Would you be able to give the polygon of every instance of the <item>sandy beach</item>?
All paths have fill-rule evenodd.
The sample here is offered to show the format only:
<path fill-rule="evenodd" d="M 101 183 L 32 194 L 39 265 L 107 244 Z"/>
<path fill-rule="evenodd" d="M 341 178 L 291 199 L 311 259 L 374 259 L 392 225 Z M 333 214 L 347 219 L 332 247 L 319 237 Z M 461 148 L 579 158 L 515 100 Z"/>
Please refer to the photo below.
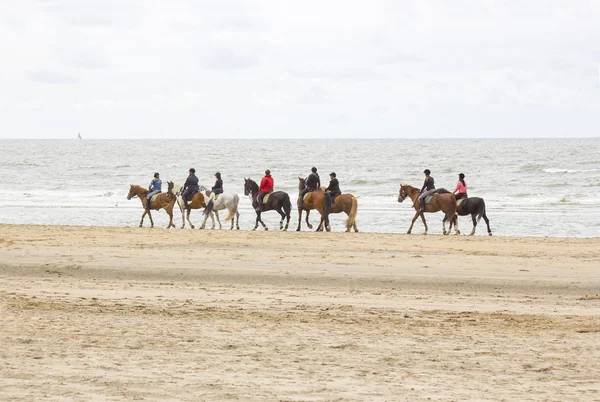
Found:
<path fill-rule="evenodd" d="M 32 401 L 41 400 L 256 401 L 537 400 L 564 401 L 600 400 L 600 239 L 439 236 L 349 233 L 218 231 L 49 226 L 0 225 L 0 401 Z"/>

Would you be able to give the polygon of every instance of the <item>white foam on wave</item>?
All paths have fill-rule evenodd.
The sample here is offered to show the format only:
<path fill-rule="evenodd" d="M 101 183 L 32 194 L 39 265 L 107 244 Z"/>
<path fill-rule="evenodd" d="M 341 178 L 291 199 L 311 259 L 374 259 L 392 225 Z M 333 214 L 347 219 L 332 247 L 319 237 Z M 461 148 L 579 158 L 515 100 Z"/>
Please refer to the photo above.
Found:
<path fill-rule="evenodd" d="M 595 172 L 600 171 L 600 169 L 572 169 L 552 168 L 542 169 L 546 173 L 569 173 L 567 174 L 574 173 L 584 173 Z"/>

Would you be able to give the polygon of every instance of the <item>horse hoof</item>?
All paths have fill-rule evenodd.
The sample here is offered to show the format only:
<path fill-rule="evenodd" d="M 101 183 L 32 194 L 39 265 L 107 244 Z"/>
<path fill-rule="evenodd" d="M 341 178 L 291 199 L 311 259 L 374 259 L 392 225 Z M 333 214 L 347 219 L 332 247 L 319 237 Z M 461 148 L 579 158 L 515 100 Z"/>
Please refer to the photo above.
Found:
<path fill-rule="evenodd" d="M 308 225 L 307 225 L 309 229 L 312 229 L 313 227 L 314 226 L 310 224 Z"/>
<path fill-rule="evenodd" d="M 489 233 L 489 236 L 492 236 L 492 233 Z"/>
<path fill-rule="evenodd" d="M 407 231 L 407 234 L 411 234 L 411 231 Z"/>
<path fill-rule="evenodd" d="M 302 230 L 299 228 L 298 228 L 295 230 L 299 232 Z"/>
<path fill-rule="evenodd" d="M 257 228 L 256 227 L 251 230 L 254 231 L 257 229 Z"/>
<path fill-rule="evenodd" d="M 448 232 L 444 230 L 443 233 L 443 235 L 447 235 L 448 233 Z"/>
<path fill-rule="evenodd" d="M 268 227 L 265 227 L 264 230 L 267 231 L 268 231 Z"/>
<path fill-rule="evenodd" d="M 141 228 L 142 226 L 140 223 L 139 227 Z"/>

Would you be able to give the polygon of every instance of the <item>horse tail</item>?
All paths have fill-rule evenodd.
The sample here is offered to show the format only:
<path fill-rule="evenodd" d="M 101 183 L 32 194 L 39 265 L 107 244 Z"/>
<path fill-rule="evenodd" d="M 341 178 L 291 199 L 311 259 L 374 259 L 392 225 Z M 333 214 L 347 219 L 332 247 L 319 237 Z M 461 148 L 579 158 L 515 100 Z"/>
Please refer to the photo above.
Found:
<path fill-rule="evenodd" d="M 486 211 L 485 203 L 483 199 L 484 198 L 480 198 L 480 201 L 478 205 L 476 221 L 478 223 L 483 215 L 485 215 Z"/>
<path fill-rule="evenodd" d="M 239 196 L 236 194 L 234 194 L 233 197 L 233 208 L 230 210 L 229 214 L 225 220 L 225 221 L 229 221 L 234 218 L 235 215 L 237 211 L 238 207 L 239 200 Z"/>
<path fill-rule="evenodd" d="M 283 204 L 283 208 L 286 215 L 286 218 L 289 219 L 290 217 L 292 207 L 290 198 L 288 194 L 287 193 L 283 193 L 285 194 L 285 198 Z"/>
<path fill-rule="evenodd" d="M 354 226 L 357 214 L 358 202 L 356 198 L 357 197 L 352 196 L 351 202 L 352 201 L 350 212 L 348 215 L 348 218 L 346 222 L 347 226 L 347 228 L 352 228 L 350 227 Z"/>
<path fill-rule="evenodd" d="M 214 207 L 214 200 L 213 202 L 212 198 L 206 206 L 203 213 L 204 213 L 205 216 L 208 217 L 212 211 Z"/>
<path fill-rule="evenodd" d="M 331 213 L 332 203 L 332 198 L 330 194 L 326 192 L 324 195 L 324 202 L 325 206 L 324 211 L 324 218 L 327 218 L 330 213 Z"/>

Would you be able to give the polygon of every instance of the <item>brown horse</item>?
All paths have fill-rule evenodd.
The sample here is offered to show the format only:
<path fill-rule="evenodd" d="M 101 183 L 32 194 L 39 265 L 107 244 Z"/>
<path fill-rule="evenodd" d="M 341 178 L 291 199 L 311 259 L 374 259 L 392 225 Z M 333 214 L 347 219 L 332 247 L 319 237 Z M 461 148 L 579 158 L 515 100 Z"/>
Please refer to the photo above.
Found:
<path fill-rule="evenodd" d="M 182 224 L 181 229 L 185 228 L 185 223 L 186 217 L 191 229 L 194 229 L 195 227 L 190 220 L 190 214 L 192 209 L 199 209 L 206 208 L 209 201 L 209 196 L 205 194 L 206 188 L 201 185 L 201 189 L 192 196 L 192 200 L 188 202 L 188 208 L 186 211 L 184 201 L 181 195 L 181 188 L 177 188 L 175 191 L 177 202 L 178 205 L 182 214 Z M 214 226 L 214 217 L 213 219 L 213 228 Z M 201 228 L 204 229 L 204 223 Z"/>
<path fill-rule="evenodd" d="M 139 226 L 142 227 L 145 215 L 148 214 L 152 227 L 154 226 L 152 217 L 150 211 L 151 209 L 155 210 L 164 209 L 169 216 L 170 220 L 167 228 L 174 227 L 173 218 L 173 209 L 176 199 L 175 194 L 172 192 L 174 184 L 172 182 L 168 182 L 168 193 L 161 193 L 154 197 L 151 201 L 147 201 L 146 196 L 149 190 L 137 185 L 131 184 L 127 199 L 129 200 L 132 198 L 137 196 L 140 200 L 144 209 Z M 150 202 L 150 209 L 146 208 L 146 202 Z"/>
<path fill-rule="evenodd" d="M 437 212 L 441 211 L 445 213 L 445 216 L 443 220 L 443 234 L 446 235 L 451 231 L 453 224 L 453 219 L 457 210 L 455 196 L 446 190 L 440 189 L 442 192 L 434 195 L 430 203 L 425 205 L 425 212 Z M 420 210 L 420 203 L 418 199 L 420 193 L 420 189 L 407 185 L 401 185 L 399 191 L 398 202 L 403 202 L 408 196 L 413 202 L 413 206 L 416 211 L 409 229 L 407 233 L 410 234 L 417 218 L 420 214 L 425 227 L 425 235 L 428 231 L 428 227 L 424 215 Z M 449 232 L 446 231 L 446 223 L 447 219 L 450 223 Z M 458 227 L 458 223 L 456 222 L 455 231 L 456 229 L 456 234 L 460 234 Z"/>
<path fill-rule="evenodd" d="M 321 221 L 318 227 L 317 231 L 322 231 L 324 227 L 326 231 L 330 232 L 329 220 L 328 216 L 331 210 L 332 204 L 332 200 L 330 195 L 321 189 L 316 190 L 305 194 L 304 199 L 303 207 L 300 208 L 300 200 L 299 196 L 297 201 L 298 209 L 298 214 L 299 214 L 297 231 L 301 231 L 302 211 L 306 211 L 306 222 L 309 229 L 312 229 L 312 225 L 309 222 L 309 218 L 310 210 L 315 209 L 321 214 Z M 306 187 L 304 178 L 299 177 L 299 193 Z"/>
<path fill-rule="evenodd" d="M 358 204 L 356 197 L 348 193 L 347 193 L 336 196 L 331 207 L 330 213 L 339 213 L 344 212 L 349 217 L 346 221 L 346 232 L 350 232 L 353 228 L 355 232 L 359 232 L 356 223 Z M 304 205 L 307 212 L 306 221 L 307 225 L 312 228 L 308 220 L 309 216 L 309 212 L 306 207 L 307 196 Z M 322 221 L 316 231 L 323 231 L 323 223 Z M 323 185 L 319 191 L 325 191 L 325 187 Z M 299 218 L 299 228 L 300 226 L 301 215 Z M 326 221 L 329 221 L 328 217 Z"/>

